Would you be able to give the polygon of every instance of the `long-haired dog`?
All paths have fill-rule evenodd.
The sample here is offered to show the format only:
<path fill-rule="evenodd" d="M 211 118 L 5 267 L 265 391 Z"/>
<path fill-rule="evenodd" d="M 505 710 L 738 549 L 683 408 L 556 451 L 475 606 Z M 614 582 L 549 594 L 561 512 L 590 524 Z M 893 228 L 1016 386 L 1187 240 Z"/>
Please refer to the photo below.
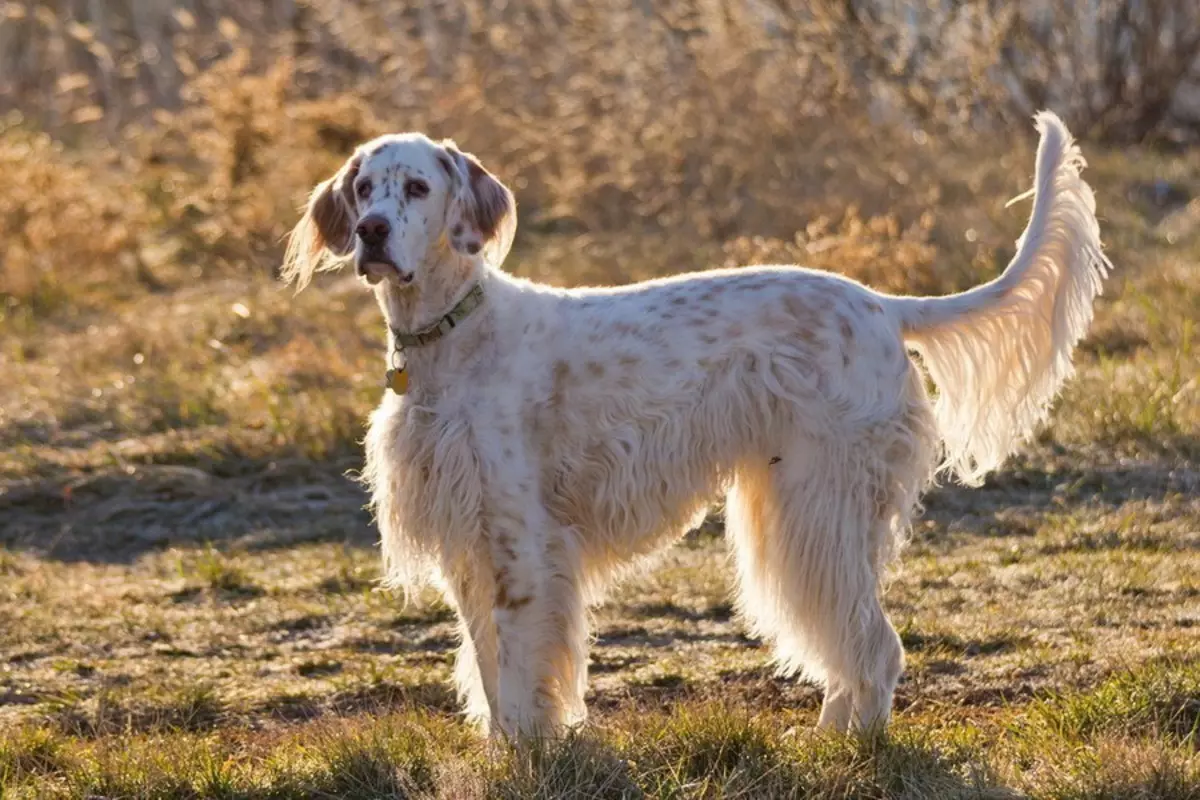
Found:
<path fill-rule="evenodd" d="M 997 280 L 945 297 L 890 297 L 840 276 L 790 266 L 715 270 L 617 288 L 560 290 L 516 278 L 500 270 L 517 224 L 513 194 L 472 156 L 419 134 L 386 135 L 362 145 L 336 175 L 317 186 L 290 240 L 283 275 L 303 287 L 317 270 L 336 267 L 350 258 L 373 290 L 389 326 L 389 390 L 370 419 L 364 474 L 380 529 L 387 581 L 406 589 L 433 582 L 458 614 L 462 639 L 454 679 L 468 715 L 496 734 L 550 735 L 584 719 L 589 608 L 615 578 L 679 538 L 725 492 L 726 526 L 738 569 L 738 610 L 771 645 L 782 670 L 805 673 L 826 686 L 819 725 L 863 730 L 886 722 L 904 659 L 901 642 L 880 604 L 880 575 L 902 545 L 920 495 L 939 469 L 975 484 L 1031 434 L 1072 369 L 1072 349 L 1087 330 L 1109 261 L 1102 252 L 1092 192 L 1080 175 L 1084 160 L 1059 118 L 1045 111 L 1035 118 L 1040 133 L 1032 213 L 1013 259 Z M 936 386 L 936 398 L 926 396 L 926 375 Z"/>

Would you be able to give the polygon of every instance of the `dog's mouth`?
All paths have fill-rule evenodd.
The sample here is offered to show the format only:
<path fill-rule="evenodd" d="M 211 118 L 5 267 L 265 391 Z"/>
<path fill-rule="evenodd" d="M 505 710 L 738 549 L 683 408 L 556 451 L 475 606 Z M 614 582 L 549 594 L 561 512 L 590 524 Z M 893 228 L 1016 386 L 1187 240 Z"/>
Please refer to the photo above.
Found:
<path fill-rule="evenodd" d="M 413 273 L 402 269 L 391 259 L 378 252 L 367 252 L 356 262 L 356 271 L 359 276 L 365 278 L 369 284 L 374 285 L 384 280 L 389 280 L 401 286 L 410 284 L 414 278 Z"/>

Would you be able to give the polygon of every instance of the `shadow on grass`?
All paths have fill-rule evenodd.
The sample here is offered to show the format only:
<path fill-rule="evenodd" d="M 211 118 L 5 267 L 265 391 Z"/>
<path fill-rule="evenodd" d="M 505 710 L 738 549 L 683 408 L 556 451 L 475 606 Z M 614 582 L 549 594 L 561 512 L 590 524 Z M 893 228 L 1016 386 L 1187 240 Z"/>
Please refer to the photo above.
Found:
<path fill-rule="evenodd" d="M 346 473 L 361 464 L 356 458 L 316 463 L 302 458 L 273 461 L 249 462 L 242 460 L 226 469 L 210 471 L 183 465 L 156 465 L 118 469 L 99 474 L 29 482 L 0 488 L 0 514 L 6 521 L 0 533 L 0 545 L 37 552 L 41 556 L 68 562 L 130 563 L 144 553 L 177 545 L 216 541 L 236 541 L 241 548 L 256 550 L 289 547 L 301 542 L 338 541 L 369 548 L 378 537 L 365 506 L 367 493 Z"/>
<path fill-rule="evenodd" d="M 364 506 L 368 496 L 350 474 L 362 464 L 357 451 L 324 461 L 290 456 L 249 458 L 232 453 L 190 456 L 182 462 L 115 466 L 100 472 L 78 474 L 56 466 L 53 476 L 0 482 L 1 545 L 64 561 L 128 563 L 144 552 L 182 544 L 233 540 L 246 549 L 269 549 L 316 541 L 344 541 L 352 545 L 373 546 L 378 534 Z M 1095 501 L 1118 504 L 1133 498 L 1160 499 L 1194 489 L 1200 474 L 1167 466 L 1141 465 L 1133 468 L 1053 472 L 1018 468 L 994 474 L 981 488 L 943 487 L 927 495 L 925 518 L 975 530 L 1008 532 L 1014 522 L 996 516 L 1017 507 L 1035 513 L 1061 509 L 1063 502 Z M 701 613 L 668 604 L 644 609 L 648 613 L 690 621 L 727 619 L 733 608 L 719 605 Z M 716 516 L 691 538 L 720 535 L 723 527 Z"/>
<path fill-rule="evenodd" d="M 1060 511 L 1064 503 L 1079 504 L 1089 501 L 1117 505 L 1136 499 L 1159 501 L 1171 496 L 1193 492 L 1200 488 L 1200 473 L 1171 463 L 1155 463 L 1116 467 L 1040 469 L 1017 464 L 989 475 L 981 487 L 944 486 L 930 491 L 924 498 L 924 519 L 961 523 L 963 517 L 974 518 L 976 524 L 968 525 L 973 529 L 1008 532 L 1009 523 L 997 519 L 995 514 L 1018 507 L 1033 512 Z M 1075 456 L 1073 463 L 1087 463 L 1087 457 Z"/>
<path fill-rule="evenodd" d="M 175 692 L 160 691 L 156 696 L 148 697 L 104 689 L 88 700 L 66 696 L 48 702 L 39 727 L 63 736 L 88 740 L 123 735 L 177 735 L 209 732 L 220 729 L 248 730 L 258 727 L 266 720 L 289 721 L 359 717 L 378 717 L 406 713 L 435 714 L 453 718 L 459 715 L 459 702 L 447 681 L 400 683 L 381 681 L 373 684 L 342 690 L 320 697 L 299 693 L 280 694 L 249 705 L 231 701 L 207 685 L 187 687 Z"/>
<path fill-rule="evenodd" d="M 1003 633 L 988 637 L 971 637 L 965 638 L 947 633 L 924 633 L 907 626 L 899 631 L 901 641 L 906 651 L 915 652 L 930 650 L 945 650 L 959 656 L 968 657 L 1004 653 L 1029 646 L 1032 641 L 1030 637 L 1007 633 Z"/>
<path fill-rule="evenodd" d="M 102 689 L 88 704 L 78 704 L 68 697 L 51 703 L 45 718 L 50 728 L 76 738 L 91 739 L 123 733 L 164 733 L 197 732 L 212 730 L 226 722 L 227 705 L 212 687 L 201 685 L 183 689 L 173 695 L 154 698 L 133 697 Z"/>
<path fill-rule="evenodd" d="M 731 601 L 715 604 L 704 609 L 698 610 L 682 607 L 671 601 L 640 604 L 627 606 L 629 614 L 637 617 L 660 618 L 668 617 L 687 622 L 716 621 L 722 622 L 732 619 L 734 615 L 734 607 Z"/>

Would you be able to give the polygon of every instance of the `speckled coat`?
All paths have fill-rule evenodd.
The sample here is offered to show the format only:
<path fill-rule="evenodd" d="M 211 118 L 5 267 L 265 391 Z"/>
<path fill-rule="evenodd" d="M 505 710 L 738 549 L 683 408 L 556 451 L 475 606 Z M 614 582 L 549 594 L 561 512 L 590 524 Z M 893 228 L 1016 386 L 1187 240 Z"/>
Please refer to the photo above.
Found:
<path fill-rule="evenodd" d="M 405 396 L 388 392 L 370 420 L 365 475 L 380 528 L 387 578 L 395 586 L 438 585 L 459 615 L 462 637 L 455 678 L 468 714 L 494 733 L 551 734 L 584 720 L 589 607 L 616 578 L 677 539 L 724 494 L 727 526 L 738 570 L 738 607 L 754 630 L 772 643 L 782 670 L 805 673 L 827 685 L 822 724 L 863 729 L 884 723 L 904 660 L 900 643 L 879 602 L 880 581 L 938 464 L 967 481 L 979 480 L 1032 431 L 1071 370 L 1071 350 L 1086 330 L 1105 269 L 1090 190 L 1078 175 L 1083 162 L 1058 118 L 1043 113 L 1033 214 L 1012 264 L 992 283 L 946 298 L 890 297 L 835 275 L 791 267 L 758 267 L 691 274 L 619 288 L 561 290 L 517 279 L 500 270 L 516 221 L 511 194 L 471 156 L 418 135 L 389 136 L 364 145 L 338 175 L 318 187 L 291 241 L 284 274 L 300 281 L 352 254 L 392 328 L 412 331 L 437 320 L 478 282 L 485 301 L 440 340 L 388 357 L 404 360 L 411 384 Z M 366 218 L 386 221 L 387 243 L 372 252 L 353 231 Z M 939 388 L 935 402 L 924 391 L 927 373 Z"/>

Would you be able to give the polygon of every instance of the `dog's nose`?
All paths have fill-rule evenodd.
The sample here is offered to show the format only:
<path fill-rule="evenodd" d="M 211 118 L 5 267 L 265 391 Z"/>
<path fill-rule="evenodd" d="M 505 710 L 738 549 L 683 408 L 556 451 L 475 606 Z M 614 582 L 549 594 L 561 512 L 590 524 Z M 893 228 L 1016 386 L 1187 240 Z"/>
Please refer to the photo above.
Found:
<path fill-rule="evenodd" d="M 359 221 L 356 227 L 356 233 L 366 245 L 375 245 L 383 243 L 387 238 L 390 232 L 390 226 L 387 220 L 379 215 L 368 215 Z"/>

